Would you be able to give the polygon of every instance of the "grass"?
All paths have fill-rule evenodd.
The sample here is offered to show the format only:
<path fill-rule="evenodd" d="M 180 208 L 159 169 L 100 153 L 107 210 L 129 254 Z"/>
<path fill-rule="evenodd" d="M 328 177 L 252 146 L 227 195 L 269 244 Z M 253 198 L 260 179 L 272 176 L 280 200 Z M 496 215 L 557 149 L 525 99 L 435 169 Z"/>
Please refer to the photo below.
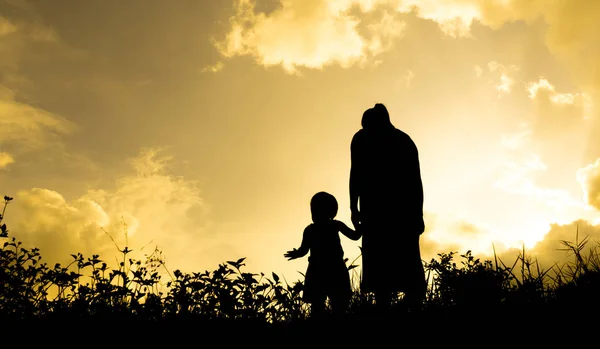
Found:
<path fill-rule="evenodd" d="M 69 265 L 46 265 L 38 248 L 26 248 L 15 238 L 10 236 L 6 225 L 2 223 L 6 208 L 13 198 L 5 197 L 0 223 L 0 236 L 5 240 L 0 251 L 0 315 L 5 325 L 24 321 L 48 324 L 66 324 L 86 326 L 111 324 L 115 329 L 131 327 L 135 324 L 144 324 L 147 328 L 178 328 L 191 325 L 209 335 L 214 335 L 222 329 L 241 337 L 244 328 L 249 331 L 276 329 L 276 333 L 300 332 L 313 325 L 309 318 L 309 308 L 301 300 L 303 281 L 288 284 L 278 274 L 252 273 L 245 270 L 245 258 L 221 263 L 216 270 L 185 274 L 179 270 L 170 271 L 165 264 L 158 249 L 141 261 L 129 258 L 129 247 L 119 249 L 122 259 L 114 269 L 97 255 L 87 256 L 77 253 Z M 386 324 L 413 324 L 438 331 L 451 328 L 456 331 L 478 328 L 491 330 L 497 326 L 513 326 L 550 325 L 570 317 L 576 319 L 597 313 L 600 293 L 600 256 L 595 245 L 585 250 L 590 243 L 588 238 L 579 241 L 562 241 L 562 248 L 572 256 L 572 261 L 544 270 L 523 251 L 513 263 L 505 263 L 496 256 L 491 260 L 479 260 L 468 251 L 460 256 L 457 252 L 442 253 L 430 261 L 424 263 L 429 285 L 423 311 L 419 315 L 403 311 L 401 294 L 395 299 L 393 309 L 384 320 Z M 342 328 L 353 333 L 346 326 L 369 326 L 374 332 L 382 319 L 373 315 L 373 300 L 370 294 L 363 294 L 355 281 L 355 290 L 347 317 L 341 320 Z M 349 263 L 348 268 L 356 280 L 356 264 Z"/>

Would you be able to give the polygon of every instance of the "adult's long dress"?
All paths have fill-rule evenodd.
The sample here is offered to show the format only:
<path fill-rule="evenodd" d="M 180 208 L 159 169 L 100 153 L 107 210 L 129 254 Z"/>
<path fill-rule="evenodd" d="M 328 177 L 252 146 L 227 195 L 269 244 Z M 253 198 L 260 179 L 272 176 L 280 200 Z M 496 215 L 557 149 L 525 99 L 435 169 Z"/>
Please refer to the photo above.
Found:
<path fill-rule="evenodd" d="M 353 138 L 351 145 L 351 185 L 359 195 L 359 210 L 364 232 L 362 240 L 362 273 L 361 288 L 365 293 L 379 290 L 398 292 L 423 287 L 425 282 L 423 266 L 420 253 L 419 238 L 424 231 L 423 212 L 423 189 L 420 171 L 419 157 L 417 147 L 408 134 L 392 126 L 376 130 L 360 129 Z"/>

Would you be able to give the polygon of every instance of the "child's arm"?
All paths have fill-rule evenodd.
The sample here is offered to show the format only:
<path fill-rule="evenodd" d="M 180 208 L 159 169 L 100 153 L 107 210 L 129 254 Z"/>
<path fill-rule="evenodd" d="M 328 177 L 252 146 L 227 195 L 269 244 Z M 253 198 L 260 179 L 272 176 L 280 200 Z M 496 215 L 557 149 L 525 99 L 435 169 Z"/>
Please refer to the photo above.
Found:
<path fill-rule="evenodd" d="M 310 225 L 306 227 L 303 233 L 303 237 L 301 245 L 298 249 L 293 249 L 289 251 L 287 251 L 284 255 L 285 258 L 288 258 L 288 260 L 292 260 L 298 258 L 304 257 L 309 251 L 309 229 Z"/>
<path fill-rule="evenodd" d="M 339 231 L 344 235 L 350 239 L 355 241 L 361 238 L 362 234 L 360 227 L 360 225 L 358 226 L 356 231 L 349 227 L 344 223 L 340 221 L 336 220 L 335 221 L 336 223 Z"/>

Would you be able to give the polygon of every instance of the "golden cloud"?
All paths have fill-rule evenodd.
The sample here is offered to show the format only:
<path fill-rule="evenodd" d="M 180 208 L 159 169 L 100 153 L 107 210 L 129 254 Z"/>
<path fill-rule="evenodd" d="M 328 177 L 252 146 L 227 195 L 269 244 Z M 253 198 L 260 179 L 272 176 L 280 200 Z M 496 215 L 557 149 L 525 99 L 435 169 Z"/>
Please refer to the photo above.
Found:
<path fill-rule="evenodd" d="M 90 254 L 101 250 L 107 245 L 105 237 L 100 229 L 100 225 L 106 222 L 108 218 L 104 211 L 93 202 L 83 199 L 78 199 L 69 203 L 58 193 L 51 190 L 39 188 L 18 192 L 7 216 L 10 223 L 12 235 L 31 247 L 39 247 L 46 262 L 51 264 L 68 262 L 70 254 L 80 252 Z"/>
<path fill-rule="evenodd" d="M 447 253 L 451 251 L 461 252 L 465 252 L 467 251 L 462 251 L 458 243 L 453 243 L 441 242 L 431 237 L 423 235 L 420 240 L 420 246 L 421 258 L 423 261 L 430 262 L 433 258 L 437 259 L 439 253 Z"/>
<path fill-rule="evenodd" d="M 450 0 L 398 0 L 396 8 L 398 12 L 407 13 L 413 13 L 421 18 L 431 20 L 437 23 L 444 34 L 454 38 L 465 37 L 471 37 L 470 28 L 473 22 L 480 17 L 480 11 L 478 1 Z"/>
<path fill-rule="evenodd" d="M 459 221 L 461 222 L 457 222 L 453 225 L 453 229 L 459 234 L 469 236 L 475 236 L 479 235 L 483 233 L 483 229 L 472 223 L 465 221 Z"/>
<path fill-rule="evenodd" d="M 572 132 L 583 132 L 587 126 L 583 122 L 590 118 L 591 102 L 591 97 L 584 93 L 560 93 L 556 91 L 554 86 L 545 78 L 541 78 L 537 81 L 526 83 L 527 91 L 534 104 L 535 112 L 535 118 L 532 126 L 537 136 L 545 138 L 552 138 Z"/>
<path fill-rule="evenodd" d="M 13 24 L 9 20 L 5 18 L 0 16 L 0 37 L 6 36 L 13 33 L 17 31 L 17 27 Z"/>
<path fill-rule="evenodd" d="M 477 77 L 483 77 L 485 73 L 490 76 L 487 81 L 494 86 L 498 93 L 498 98 L 511 93 L 514 82 L 514 78 L 512 77 L 512 73 L 517 71 L 520 69 L 515 65 L 506 66 L 495 61 L 490 61 L 487 65 L 487 72 L 479 65 L 475 66 L 475 72 Z"/>
<path fill-rule="evenodd" d="M 10 147 L 15 149 L 15 151 L 22 152 L 46 148 L 52 143 L 60 142 L 60 136 L 71 133 L 76 129 L 75 125 L 66 119 L 58 115 L 14 100 L 11 93 L 5 92 L 3 99 L 0 99 L 0 145 L 4 147 Z M 5 91 L 9 91 L 5 87 Z"/>
<path fill-rule="evenodd" d="M 551 224 L 550 228 L 541 241 L 536 244 L 530 249 L 524 249 L 525 257 L 538 264 L 543 271 L 552 268 L 556 271 L 568 264 L 575 262 L 573 251 L 567 244 L 574 246 L 580 245 L 584 243 L 581 252 L 585 258 L 592 250 L 597 248 L 600 241 L 600 225 L 595 225 L 585 220 L 577 220 L 566 224 Z M 513 248 L 497 249 L 499 258 L 510 267 L 514 263 L 519 255 L 523 255 L 523 249 Z"/>
<path fill-rule="evenodd" d="M 577 178 L 581 185 L 584 193 L 584 198 L 587 203 L 598 210 L 600 210 L 600 157 L 595 162 L 584 167 L 577 171 Z"/>
<path fill-rule="evenodd" d="M 77 60 L 88 56 L 84 50 L 74 48 L 61 39 L 56 30 L 45 22 L 33 5 L 19 1 L 10 1 L 1 3 L 5 17 L 0 16 L 0 68 L 2 72 L 0 83 L 13 87 L 21 87 L 31 83 L 21 68 L 23 62 L 27 62 L 33 59 L 37 61 L 50 61 L 54 59 L 65 60 Z M 5 16 L 10 14 L 10 18 Z"/>
<path fill-rule="evenodd" d="M 397 10 L 404 12 L 410 11 L 419 17 L 431 20 L 438 23 L 445 34 L 455 37 L 469 37 L 471 25 L 476 22 L 496 30 L 508 23 L 518 21 L 523 21 L 530 24 L 536 21 L 543 21 L 547 26 L 545 42 L 550 52 L 558 58 L 572 74 L 572 76 L 581 89 L 587 93 L 600 92 L 600 39 L 597 34 L 600 30 L 600 23 L 597 19 L 600 15 L 600 2 L 585 0 L 558 1 L 554 0 L 536 0 L 530 1 L 510 0 L 396 0 Z"/>
<path fill-rule="evenodd" d="M 98 189 L 90 190 L 76 199 L 68 201 L 58 192 L 41 188 L 34 188 L 18 192 L 7 216 L 12 235 L 30 246 L 38 247 L 47 263 L 64 263 L 70 260 L 69 254 L 80 252 L 87 256 L 96 253 L 111 264 L 118 252 L 114 243 L 122 249 L 127 245 L 133 252 L 132 257 L 141 258 L 145 252 L 150 254 L 154 247 L 162 249 L 169 261 L 179 268 L 196 268 L 200 265 L 215 265 L 223 261 L 198 254 L 202 250 L 218 248 L 222 256 L 227 246 L 217 245 L 208 232 L 211 224 L 208 205 L 203 199 L 197 182 L 184 179 L 167 173 L 169 157 L 162 154 L 161 149 L 144 149 L 131 163 L 135 173 L 119 178 L 115 183 L 115 188 L 111 190 Z"/>
<path fill-rule="evenodd" d="M 537 199 L 545 205 L 558 211 L 563 211 L 569 208 L 582 208 L 582 202 L 574 198 L 568 190 L 546 187 L 536 184 L 537 177 L 548 172 L 548 166 L 543 162 L 539 156 L 532 154 L 528 156 L 516 156 L 508 158 L 503 164 L 503 168 L 499 171 L 499 176 L 493 183 L 493 187 L 504 191 L 510 193 Z"/>
<path fill-rule="evenodd" d="M 206 66 L 203 68 L 202 68 L 200 72 L 203 73 L 216 73 L 222 70 L 224 67 L 225 66 L 223 62 L 220 61 L 216 63 L 211 65 Z"/>
<path fill-rule="evenodd" d="M 600 32 L 600 24 L 597 19 L 600 14 L 600 3 L 595 1 L 579 0 L 564 1 L 544 0 L 525 1 L 517 0 L 498 0 L 494 1 L 478 0 L 439 0 L 434 2 L 438 4 L 444 3 L 456 10 L 462 18 L 468 19 L 472 17 L 480 23 L 494 29 L 498 29 L 508 22 L 523 21 L 530 23 L 539 20 L 543 21 L 547 26 L 545 42 L 551 53 L 564 63 L 582 89 L 586 91 L 594 90 L 598 91 L 600 87 L 600 50 L 599 39 L 596 33 Z M 470 4 L 469 11 L 459 10 L 461 6 L 466 6 Z"/>
<path fill-rule="evenodd" d="M 388 48 L 401 34 L 404 28 L 404 22 L 397 18 L 397 14 L 412 14 L 420 18 L 436 22 L 444 34 L 456 38 L 471 37 L 471 25 L 476 22 L 494 29 L 499 29 L 506 23 L 517 21 L 532 23 L 537 20 L 542 20 L 548 25 L 546 44 L 550 51 L 566 64 L 584 89 L 600 89 L 600 45 L 596 34 L 600 29 L 597 19 L 600 14 L 600 3 L 586 0 L 559 1 L 547 0 L 524 1 L 512 0 L 341 0 L 333 2 L 322 0 L 280 0 L 280 8 L 268 14 L 255 12 L 255 0 L 235 0 L 236 13 L 230 20 L 231 27 L 224 40 L 215 44 L 223 56 L 228 57 L 244 55 L 254 56 L 258 63 L 266 66 L 281 65 L 289 72 L 295 72 L 297 67 L 320 68 L 328 64 L 338 64 L 343 67 L 348 67 L 375 55 L 383 48 Z M 369 35 L 362 34 L 358 29 L 361 19 L 350 14 L 353 9 L 362 14 L 370 13 L 382 8 L 388 9 L 379 19 L 366 25 L 378 29 Z"/>
<path fill-rule="evenodd" d="M 410 87 L 416 76 L 416 75 L 412 70 L 408 69 L 407 69 L 405 74 L 395 81 L 394 85 L 396 88 L 400 88 L 405 89 Z"/>
<path fill-rule="evenodd" d="M 360 19 L 352 15 L 351 11 L 358 5 L 359 11 L 372 11 L 374 2 L 355 1 L 295 0 L 282 0 L 280 8 L 268 14 L 255 11 L 255 0 L 237 0 L 235 3 L 236 13 L 230 20 L 231 27 L 224 40 L 217 42 L 216 46 L 224 57 L 247 55 L 253 56 L 259 64 L 266 66 L 281 65 L 288 73 L 297 73 L 297 67 L 315 68 L 319 69 L 329 64 L 337 64 L 346 68 L 358 63 L 364 63 L 367 58 L 375 56 L 389 49 L 392 41 L 403 33 L 404 23 L 396 18 L 396 12 L 382 11 L 377 21 L 363 24 Z M 362 32 L 358 26 L 362 24 L 366 29 Z"/>
<path fill-rule="evenodd" d="M 14 159 L 9 153 L 5 152 L 0 152 L 0 169 L 2 169 L 13 163 L 14 163 Z"/>
<path fill-rule="evenodd" d="M 16 93 L 12 90 L 0 85 L 0 153 L 4 153 L 0 160 L 4 168 L 9 165 L 33 167 L 29 170 L 38 171 L 43 168 L 47 171 L 56 169 L 76 171 L 82 170 L 87 171 L 97 171 L 96 166 L 91 160 L 72 149 L 68 148 L 65 138 L 79 129 L 74 123 L 59 115 L 15 100 Z"/>
<path fill-rule="evenodd" d="M 560 211 L 567 209 L 582 209 L 585 205 L 582 201 L 573 197 L 573 193 L 566 189 L 575 183 L 575 173 L 581 165 L 579 156 L 583 153 L 586 137 L 582 137 L 589 125 L 589 120 L 591 99 L 586 93 L 570 93 L 558 92 L 548 80 L 542 77 L 537 80 L 525 83 L 524 90 L 531 101 L 532 112 L 521 116 L 517 128 L 512 134 L 501 134 L 501 144 L 507 154 L 499 175 L 493 186 L 510 193 L 538 198 L 546 205 Z M 561 185 L 565 188 L 539 186 L 537 181 L 543 177 L 554 183 L 562 177 Z M 564 177 L 570 170 L 573 177 L 568 178 Z M 567 154 L 564 149 L 570 149 Z"/>

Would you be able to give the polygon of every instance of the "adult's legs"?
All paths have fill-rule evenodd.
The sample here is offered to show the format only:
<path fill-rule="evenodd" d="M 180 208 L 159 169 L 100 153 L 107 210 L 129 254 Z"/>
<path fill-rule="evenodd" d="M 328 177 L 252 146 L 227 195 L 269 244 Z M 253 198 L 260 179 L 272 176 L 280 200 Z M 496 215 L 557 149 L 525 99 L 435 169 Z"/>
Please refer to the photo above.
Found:
<path fill-rule="evenodd" d="M 404 294 L 406 304 L 410 312 L 417 312 L 421 311 L 426 297 L 427 285 L 425 277 L 424 269 L 421 261 L 415 261 L 415 263 L 413 274 L 412 281 L 410 285 L 407 289 Z"/>
<path fill-rule="evenodd" d="M 349 300 L 348 297 L 344 296 L 335 296 L 331 298 L 332 311 L 332 315 L 337 319 L 342 318 L 346 313 L 348 309 L 349 304 Z"/>
<path fill-rule="evenodd" d="M 404 294 L 405 303 L 409 311 L 414 312 L 421 312 L 423 305 L 425 299 L 426 291 L 425 287 L 416 287 L 411 289 L 406 290 Z"/>
<path fill-rule="evenodd" d="M 390 312 L 389 311 L 391 308 L 392 292 L 385 290 L 379 290 L 374 292 L 375 298 L 375 306 L 376 310 L 379 315 L 386 315 Z"/>

